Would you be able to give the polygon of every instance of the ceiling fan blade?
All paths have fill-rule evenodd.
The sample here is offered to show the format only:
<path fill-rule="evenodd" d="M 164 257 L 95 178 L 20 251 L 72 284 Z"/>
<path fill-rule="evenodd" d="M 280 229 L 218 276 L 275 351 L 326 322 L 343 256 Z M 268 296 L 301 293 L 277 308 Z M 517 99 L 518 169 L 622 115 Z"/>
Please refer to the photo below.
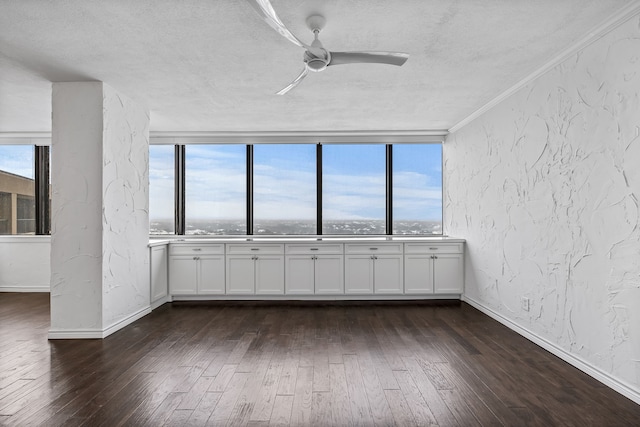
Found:
<path fill-rule="evenodd" d="M 409 57 L 409 54 L 396 52 L 359 52 L 330 52 L 331 60 L 328 66 L 337 65 L 359 63 L 377 63 L 401 66 L 406 62 Z"/>
<path fill-rule="evenodd" d="M 305 67 L 298 77 L 287 86 L 278 92 L 277 91 L 277 95 L 283 95 L 285 94 L 294 88 L 307 76 L 308 72 L 308 70 L 306 66 Z"/>
<path fill-rule="evenodd" d="M 281 35 L 293 43 L 308 50 L 309 46 L 301 41 L 290 32 L 278 17 L 269 0 L 247 0 L 253 7 L 263 20 L 279 33 Z"/>

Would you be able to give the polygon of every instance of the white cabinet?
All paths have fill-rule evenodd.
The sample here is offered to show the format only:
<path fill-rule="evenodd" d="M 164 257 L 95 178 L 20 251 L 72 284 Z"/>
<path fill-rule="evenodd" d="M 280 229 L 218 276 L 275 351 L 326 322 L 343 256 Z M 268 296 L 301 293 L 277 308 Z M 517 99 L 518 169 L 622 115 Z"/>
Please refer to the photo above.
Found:
<path fill-rule="evenodd" d="M 284 245 L 278 244 L 227 244 L 226 269 L 226 293 L 230 295 L 284 295 Z"/>
<path fill-rule="evenodd" d="M 340 294 L 344 293 L 343 244 L 323 244 L 287 244 L 285 250 L 285 292 L 289 295 L 323 295 Z"/>
<path fill-rule="evenodd" d="M 150 270 L 151 287 L 150 302 L 152 303 L 166 297 L 168 294 L 168 248 L 165 244 L 160 246 L 152 246 L 150 249 Z"/>
<path fill-rule="evenodd" d="M 464 259 L 462 243 L 439 243 L 435 244 L 415 243 L 405 243 L 405 294 L 462 294 L 464 279 Z"/>
<path fill-rule="evenodd" d="M 464 285 L 464 261 L 463 254 L 449 254 L 443 253 L 434 256 L 434 293 L 439 294 L 462 294 Z"/>
<path fill-rule="evenodd" d="M 225 293 L 225 267 L 224 244 L 205 245 L 170 245 L 169 274 L 170 291 L 172 295 L 213 295 Z"/>
<path fill-rule="evenodd" d="M 260 296 L 271 296 L 275 299 L 284 299 L 296 296 L 323 299 L 374 298 L 384 296 L 409 299 L 417 297 L 446 298 L 463 293 L 464 275 L 464 249 L 462 241 L 453 239 L 425 239 L 349 238 L 328 237 L 323 239 L 249 239 L 245 240 L 220 239 L 176 241 L 165 246 L 153 244 L 151 248 L 151 302 L 160 304 L 167 297 L 187 298 L 191 296 L 235 296 L 258 300 Z"/>
<path fill-rule="evenodd" d="M 380 244 L 345 244 L 345 294 L 403 294 L 403 250 L 402 243 L 382 243 Z"/>

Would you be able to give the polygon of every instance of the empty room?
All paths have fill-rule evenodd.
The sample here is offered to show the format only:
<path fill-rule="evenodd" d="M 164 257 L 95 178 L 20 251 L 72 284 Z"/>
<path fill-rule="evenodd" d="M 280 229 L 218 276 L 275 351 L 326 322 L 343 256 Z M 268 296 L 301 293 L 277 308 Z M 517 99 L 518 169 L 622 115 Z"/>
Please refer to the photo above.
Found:
<path fill-rule="evenodd" d="M 640 1 L 416 0 L 329 1 L 315 0 L 138 0 L 0 1 L 0 426 L 196 426 L 200 425 L 295 426 L 640 426 Z"/>

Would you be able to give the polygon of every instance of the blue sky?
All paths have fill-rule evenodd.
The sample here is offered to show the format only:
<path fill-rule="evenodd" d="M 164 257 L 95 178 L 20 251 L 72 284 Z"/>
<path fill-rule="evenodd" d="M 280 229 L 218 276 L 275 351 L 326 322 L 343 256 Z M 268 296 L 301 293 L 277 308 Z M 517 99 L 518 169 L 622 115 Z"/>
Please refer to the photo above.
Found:
<path fill-rule="evenodd" d="M 327 219 L 385 219 L 385 145 L 323 145 L 323 217 Z M 254 146 L 254 210 L 256 219 L 315 219 L 315 144 L 265 144 Z M 245 214 L 245 198 L 246 146 L 226 145 L 187 145 L 187 218 L 243 219 Z M 394 146 L 394 219 L 441 221 L 442 176 L 441 161 L 441 144 L 409 144 Z M 171 217 L 173 213 L 173 146 L 152 146 L 150 158 L 150 212 L 152 218 Z"/>
<path fill-rule="evenodd" d="M 33 179 L 34 177 L 34 147 L 30 145 L 0 145 L 0 170 L 8 172 Z"/>

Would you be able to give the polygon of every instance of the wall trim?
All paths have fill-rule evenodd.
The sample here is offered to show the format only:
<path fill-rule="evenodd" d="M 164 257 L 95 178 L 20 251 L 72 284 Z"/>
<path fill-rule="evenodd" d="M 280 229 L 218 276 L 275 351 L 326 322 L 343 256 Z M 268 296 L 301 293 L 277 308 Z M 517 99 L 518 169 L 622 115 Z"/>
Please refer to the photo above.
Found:
<path fill-rule="evenodd" d="M 235 132 L 203 131 L 182 131 L 174 132 L 150 131 L 150 144 L 157 145 L 194 144 L 202 143 L 207 144 L 219 143 L 236 144 L 279 143 L 439 143 L 443 142 L 448 132 L 444 130 L 399 130 L 395 131 L 383 130 L 374 130 L 370 131 L 289 131 L 277 132 L 257 131 Z M 0 145 L 5 144 L 51 145 L 51 132 L 0 132 Z"/>
<path fill-rule="evenodd" d="M 152 311 L 151 307 L 149 306 L 135 312 L 121 320 L 104 329 L 82 329 L 56 330 L 50 329 L 48 335 L 48 340 L 59 339 L 103 339 L 117 331 L 125 327 L 148 314 Z"/>
<path fill-rule="evenodd" d="M 153 311 L 149 305 L 137 311 L 114 323 L 110 326 L 104 329 L 102 338 L 104 338 L 123 328 L 145 316 Z"/>
<path fill-rule="evenodd" d="M 0 286 L 0 292 L 6 292 L 25 293 L 29 292 L 30 293 L 50 293 L 50 285 L 42 285 L 40 286 Z"/>
<path fill-rule="evenodd" d="M 277 301 L 315 301 L 319 302 L 328 301 L 366 301 L 389 302 L 400 301 L 409 302 L 414 301 L 418 302 L 425 301 L 452 300 L 461 301 L 461 294 L 421 294 L 405 295 L 393 294 L 375 295 L 365 294 L 361 295 L 353 294 L 347 295 L 343 294 L 329 295 L 260 295 L 252 294 L 254 295 L 171 295 L 167 302 L 188 301 L 256 301 L 260 302 Z"/>
<path fill-rule="evenodd" d="M 456 132 L 482 115 L 527 85 L 534 81 L 586 47 L 595 42 L 639 13 L 640 13 L 640 2 L 636 1 L 628 5 L 613 15 L 603 23 L 596 27 L 585 36 L 556 55 L 546 63 L 488 102 L 457 123 L 448 130 L 449 134 Z"/>
<path fill-rule="evenodd" d="M 151 303 L 150 309 L 153 310 L 154 310 L 158 308 L 168 302 L 170 302 L 168 295 L 165 296 Z"/>
<path fill-rule="evenodd" d="M 629 384 L 611 375 L 578 356 L 569 352 L 543 337 L 504 316 L 486 305 L 463 294 L 462 300 L 502 324 L 524 337 L 568 363 L 638 404 L 640 404 L 640 390 Z"/>
<path fill-rule="evenodd" d="M 75 330 L 49 330 L 48 335 L 48 340 L 59 339 L 102 339 L 102 330 L 96 329 L 77 329 Z"/>

